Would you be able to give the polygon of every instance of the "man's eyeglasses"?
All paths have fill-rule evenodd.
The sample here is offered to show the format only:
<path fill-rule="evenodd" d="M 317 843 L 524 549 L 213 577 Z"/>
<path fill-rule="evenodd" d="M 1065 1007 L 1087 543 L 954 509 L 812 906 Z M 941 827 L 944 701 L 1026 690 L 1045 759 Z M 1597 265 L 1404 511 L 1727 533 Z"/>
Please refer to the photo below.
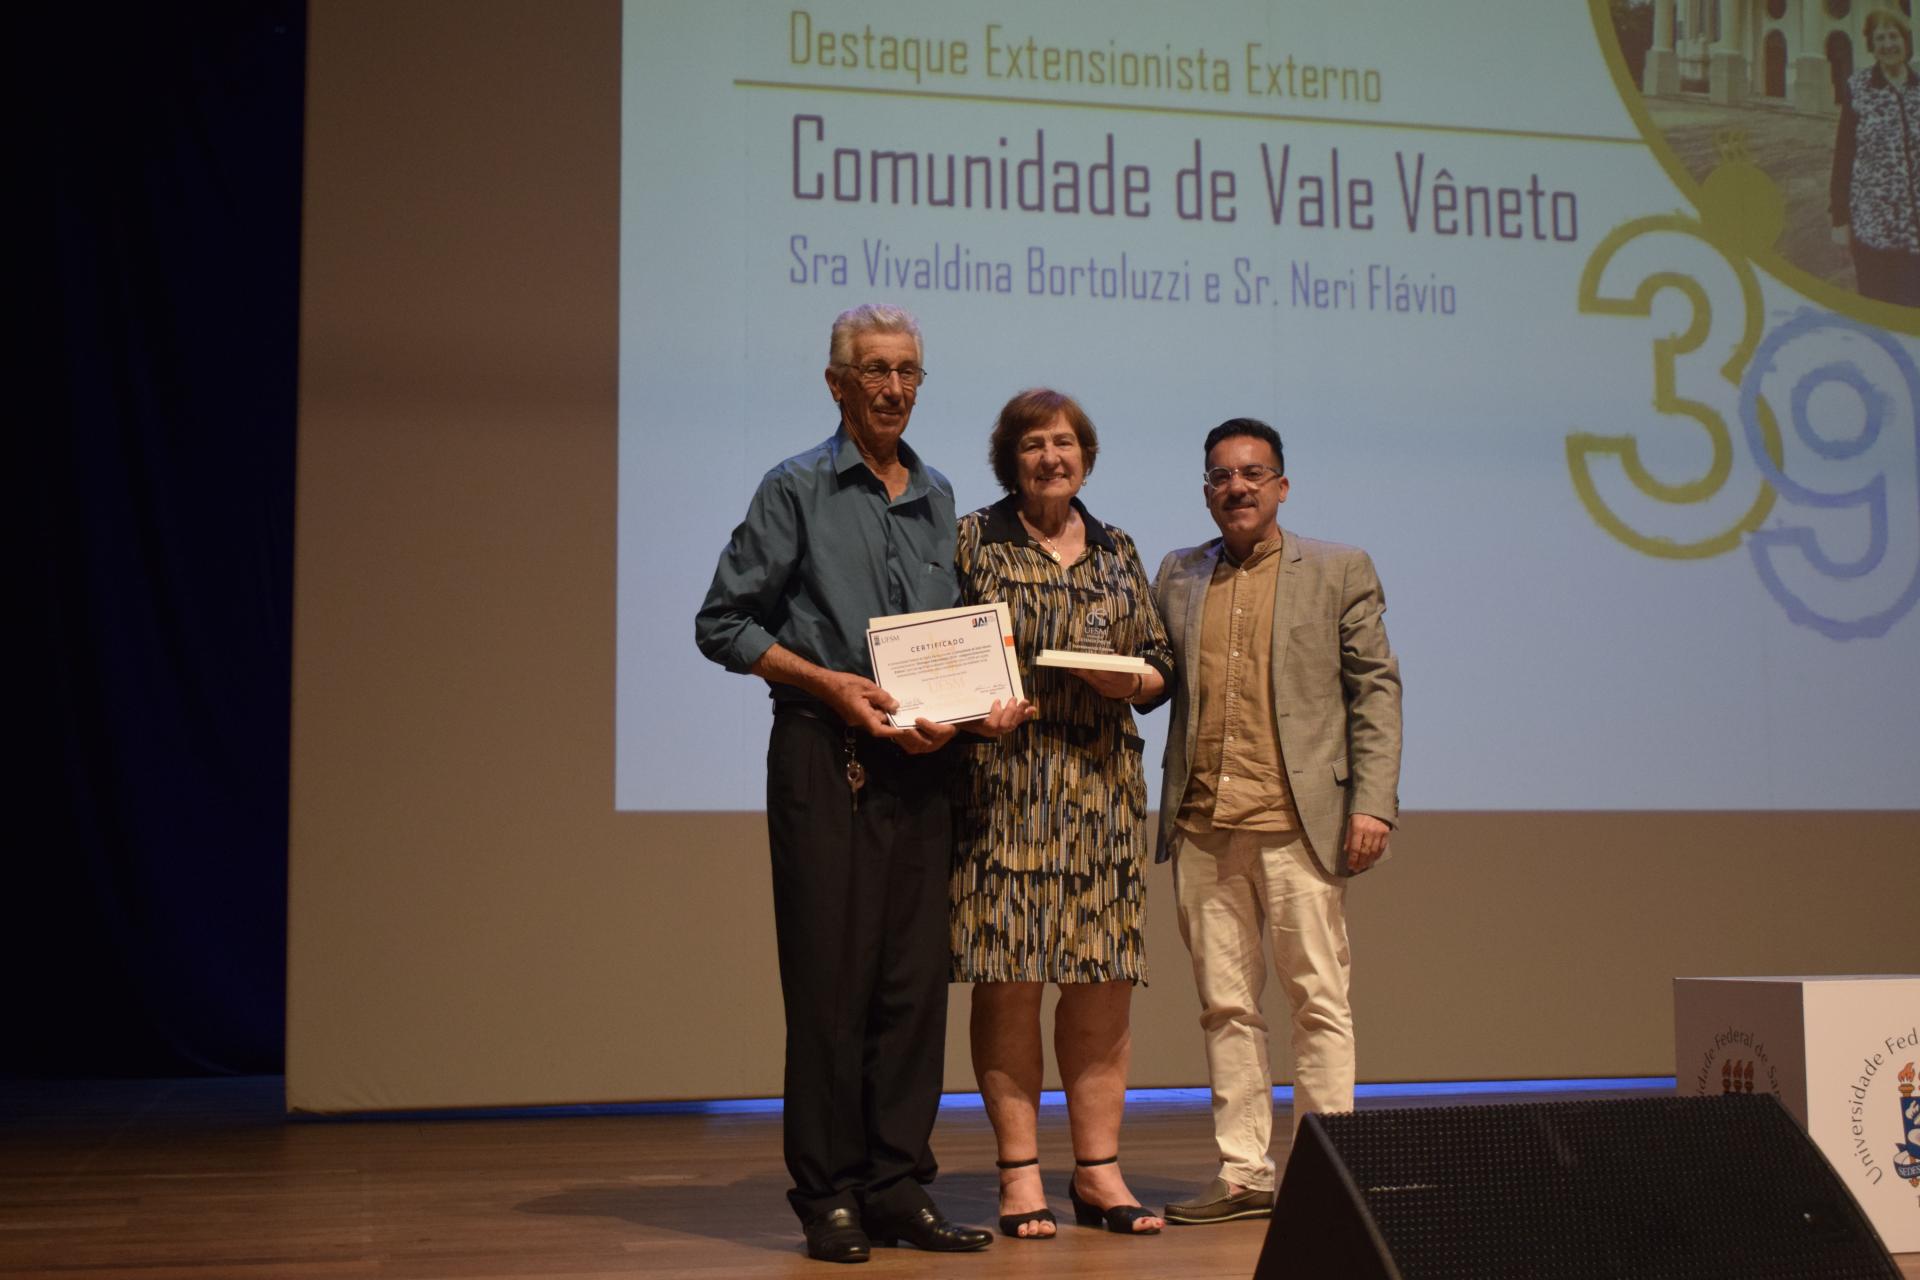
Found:
<path fill-rule="evenodd" d="M 916 388 L 926 379 L 927 371 L 920 366 L 911 363 L 894 366 L 876 360 L 857 365 L 843 362 L 840 367 L 852 369 L 865 386 L 875 388 L 884 387 L 893 376 L 898 375 L 903 387 L 910 389 Z"/>
<path fill-rule="evenodd" d="M 1277 469 L 1260 464 L 1252 464 L 1239 467 L 1214 467 L 1203 472 L 1203 478 L 1208 487 L 1219 488 L 1230 482 L 1236 475 L 1257 486 L 1281 474 Z"/>

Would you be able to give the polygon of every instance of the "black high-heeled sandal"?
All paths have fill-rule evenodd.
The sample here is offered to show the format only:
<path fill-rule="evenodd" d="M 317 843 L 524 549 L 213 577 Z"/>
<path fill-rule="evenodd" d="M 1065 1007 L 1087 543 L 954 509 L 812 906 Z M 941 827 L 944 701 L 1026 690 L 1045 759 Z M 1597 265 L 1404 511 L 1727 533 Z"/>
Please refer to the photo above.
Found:
<path fill-rule="evenodd" d="M 1068 1189 L 1077 1224 L 1083 1226 L 1103 1226 L 1111 1233 L 1133 1236 L 1146 1236 L 1160 1233 L 1161 1228 L 1156 1226 L 1146 1230 L 1135 1230 L 1135 1224 L 1140 1220 L 1157 1216 L 1138 1204 L 1119 1205 L 1105 1208 L 1095 1205 L 1080 1195 L 1077 1185 L 1077 1174 L 1070 1175 Z M 1076 1167 L 1091 1167 L 1116 1163 L 1120 1157 L 1116 1154 L 1103 1159 L 1083 1160 L 1076 1158 Z"/>
<path fill-rule="evenodd" d="M 1051 1240 L 1057 1233 L 1057 1219 L 1049 1208 L 1044 1208 L 1017 1214 L 1004 1214 L 999 1216 L 999 1228 L 1004 1236 L 1021 1240 Z M 1056 1231 L 1051 1233 L 1022 1235 L 1018 1229 L 1022 1224 L 1042 1222 L 1055 1226 Z M 1023 1160 L 995 1162 L 997 1169 L 1008 1170 L 1039 1165 L 1039 1157 L 1035 1157 Z"/>

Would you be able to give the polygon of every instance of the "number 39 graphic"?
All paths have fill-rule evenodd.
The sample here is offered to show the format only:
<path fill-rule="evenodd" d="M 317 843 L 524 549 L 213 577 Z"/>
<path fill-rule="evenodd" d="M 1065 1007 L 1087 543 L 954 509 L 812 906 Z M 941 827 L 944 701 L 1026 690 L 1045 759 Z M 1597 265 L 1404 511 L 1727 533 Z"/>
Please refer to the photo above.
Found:
<path fill-rule="evenodd" d="M 1729 251 L 1696 219 L 1676 214 L 1635 219 L 1614 230 L 1596 248 L 1580 280 L 1580 311 L 1654 321 L 1656 298 L 1671 290 L 1687 303 L 1683 323 L 1653 339 L 1653 409 L 1668 422 L 1647 438 L 1579 432 L 1566 437 L 1572 486 L 1595 521 L 1612 536 L 1640 553 L 1667 560 L 1721 556 L 1745 543 L 1763 584 L 1793 621 L 1836 639 L 1881 636 L 1920 599 L 1920 376 L 1910 352 L 1882 331 L 1855 321 L 1806 309 L 1767 333 L 1759 284 L 1745 256 Z M 1727 293 L 1682 270 L 1633 270 L 1626 264 L 1677 255 L 1695 262 L 1703 245 L 1734 280 L 1740 301 L 1736 316 L 1716 318 L 1712 298 Z M 1643 460 L 1643 448 L 1699 458 L 1698 474 L 1663 480 Z M 1624 515 L 1601 494 L 1603 476 L 1632 511 Z M 1790 432 L 1783 437 L 1776 404 L 1789 405 Z M 1728 426 L 1727 401 L 1737 402 L 1738 435 Z"/>
<path fill-rule="evenodd" d="M 1837 639 L 1881 636 L 1920 599 L 1920 379 L 1913 358 L 1894 338 L 1861 322 L 1808 310 L 1771 332 L 1756 352 L 1741 389 L 1740 412 L 1749 445 L 1773 489 L 1797 509 L 1791 518 L 1754 533 L 1747 545 L 1762 580 L 1793 620 Z M 1792 431 L 1804 453 L 1784 468 L 1757 447 L 1769 432 L 1764 389 L 1783 382 L 1791 405 Z"/>

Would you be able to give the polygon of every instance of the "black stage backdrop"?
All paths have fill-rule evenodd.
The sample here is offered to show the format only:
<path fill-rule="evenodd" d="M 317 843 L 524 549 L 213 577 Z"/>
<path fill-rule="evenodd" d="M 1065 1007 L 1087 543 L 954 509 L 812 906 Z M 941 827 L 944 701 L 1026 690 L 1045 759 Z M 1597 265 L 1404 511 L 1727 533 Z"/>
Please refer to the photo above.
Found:
<path fill-rule="evenodd" d="M 58 6 L 15 13 L 9 42 L 24 127 L 15 189 L 23 402 L 14 430 L 22 445 L 12 479 L 17 556 L 24 766 L 14 780 L 28 820 L 17 826 L 0 911 L 7 980 L 0 1069 L 15 1074 L 116 1075 L 279 1071 L 284 1018 L 291 589 L 305 6 L 300 0 Z"/>

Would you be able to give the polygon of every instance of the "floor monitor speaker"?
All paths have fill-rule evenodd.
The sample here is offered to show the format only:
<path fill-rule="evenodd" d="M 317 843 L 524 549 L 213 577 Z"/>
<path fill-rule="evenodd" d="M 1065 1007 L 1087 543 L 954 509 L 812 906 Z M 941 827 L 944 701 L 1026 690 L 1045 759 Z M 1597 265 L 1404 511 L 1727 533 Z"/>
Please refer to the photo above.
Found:
<path fill-rule="evenodd" d="M 1369 1110 L 1304 1119 L 1284 1173 L 1255 1280 L 1519 1280 L 1635 1280 L 1644 1276 L 1684 1280 L 1901 1280 L 1897 1266 L 1826 1159 L 1772 1094 Z"/>

